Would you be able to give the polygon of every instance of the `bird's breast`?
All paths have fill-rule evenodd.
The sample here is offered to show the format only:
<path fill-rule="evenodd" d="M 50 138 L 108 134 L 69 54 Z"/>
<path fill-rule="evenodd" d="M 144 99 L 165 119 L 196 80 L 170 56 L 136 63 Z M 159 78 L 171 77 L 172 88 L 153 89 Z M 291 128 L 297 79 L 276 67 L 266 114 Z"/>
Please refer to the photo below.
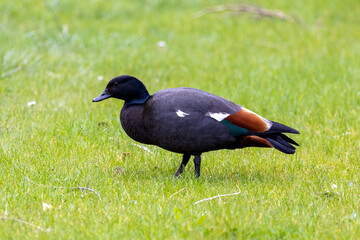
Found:
<path fill-rule="evenodd" d="M 149 142 L 148 135 L 144 125 L 143 110 L 143 109 L 142 105 L 135 105 L 131 106 L 124 106 L 121 111 L 120 116 L 120 121 L 123 128 L 127 135 L 134 140 L 143 143 L 147 144 L 151 144 L 151 142 Z"/>

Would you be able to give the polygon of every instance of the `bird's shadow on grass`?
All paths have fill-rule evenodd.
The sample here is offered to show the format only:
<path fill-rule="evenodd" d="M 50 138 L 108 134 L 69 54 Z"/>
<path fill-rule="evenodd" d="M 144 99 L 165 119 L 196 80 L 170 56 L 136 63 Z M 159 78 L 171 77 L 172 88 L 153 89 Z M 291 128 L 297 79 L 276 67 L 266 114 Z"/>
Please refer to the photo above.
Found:
<path fill-rule="evenodd" d="M 281 176 L 279 176 L 275 172 L 263 171 L 258 169 L 250 170 L 252 171 L 241 169 L 230 170 L 232 171 L 220 172 L 217 171 L 213 172 L 204 171 L 202 175 L 198 180 L 205 183 L 214 184 L 227 182 L 234 183 L 244 184 L 251 183 L 264 183 L 271 182 L 275 184 L 279 181 L 281 181 Z"/>
<path fill-rule="evenodd" d="M 258 183 L 265 183 L 270 182 L 276 184 L 279 182 L 283 182 L 286 176 L 271 169 L 265 171 L 258 169 L 235 169 L 223 171 L 222 169 L 210 170 L 207 169 L 202 171 L 201 175 L 198 179 L 195 175 L 193 169 L 189 169 L 183 172 L 183 174 L 177 177 L 174 176 L 176 169 L 162 169 L 161 167 L 157 167 L 153 169 L 139 169 L 134 171 L 126 177 L 146 180 L 152 180 L 165 181 L 163 180 L 179 182 L 190 181 L 196 181 L 204 183 L 213 184 L 229 182 L 243 184 L 260 182 Z"/>
<path fill-rule="evenodd" d="M 206 180 L 206 181 L 210 182 L 227 181 L 244 183 L 251 182 L 276 182 L 277 178 L 271 173 L 258 170 L 254 170 L 250 172 L 245 170 L 239 170 L 235 171 L 232 171 L 224 173 L 219 173 L 209 174 L 209 176 L 203 176 Z"/>

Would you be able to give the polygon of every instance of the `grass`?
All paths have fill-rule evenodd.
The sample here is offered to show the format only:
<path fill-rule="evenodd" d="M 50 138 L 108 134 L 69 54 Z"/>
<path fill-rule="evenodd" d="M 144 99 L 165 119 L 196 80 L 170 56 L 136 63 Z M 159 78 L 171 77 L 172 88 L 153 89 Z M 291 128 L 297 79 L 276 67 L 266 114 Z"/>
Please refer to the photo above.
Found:
<path fill-rule="evenodd" d="M 2 30 L 0 37 L 0 219 L 0 239 L 121 239 L 295 239 L 357 239 L 360 234 L 359 139 L 360 79 L 360 4 L 356 1 L 303 1 L 293 2 L 277 0 L 252 2 L 263 7 L 297 15 L 304 22 L 304 26 L 274 19 L 254 19 L 249 16 L 230 17 L 225 14 L 210 14 L 195 19 L 193 14 L 203 8 L 223 3 L 218 1 L 62 1 L 1 1 L 0 25 Z M 95 104 L 90 100 L 102 92 L 108 80 L 120 74 L 134 75 L 143 80 L 151 93 L 165 88 L 185 86 L 194 87 L 225 97 L 270 119 L 284 123 L 299 130 L 302 134 L 294 138 L 302 145 L 293 157 L 274 150 L 262 149 L 225 150 L 203 154 L 202 175 L 199 180 L 193 176 L 194 164 L 189 164 L 181 178 L 176 179 L 172 177 L 181 161 L 181 156 L 150 145 L 151 154 L 136 146 L 122 130 L 118 116 L 123 102 L 114 99 Z M 239 187 L 241 194 L 195 204 L 199 200 L 217 195 L 237 192 Z M 73 187 L 88 187 L 98 192 L 102 199 L 92 192 L 78 190 Z M 157 47 L 157 41 L 166 41 L 166 48 Z M 29 101 L 36 101 L 35 105 L 27 107 Z"/>

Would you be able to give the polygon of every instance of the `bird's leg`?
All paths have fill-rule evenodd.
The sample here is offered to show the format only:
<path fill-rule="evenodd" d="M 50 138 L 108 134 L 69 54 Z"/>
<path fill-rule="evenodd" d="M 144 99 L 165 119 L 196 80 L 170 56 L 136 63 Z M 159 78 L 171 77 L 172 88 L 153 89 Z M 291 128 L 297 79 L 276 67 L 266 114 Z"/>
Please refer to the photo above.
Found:
<path fill-rule="evenodd" d="M 194 157 L 195 171 L 195 175 L 196 177 L 200 177 L 200 173 L 201 161 L 201 155 L 197 155 Z"/>
<path fill-rule="evenodd" d="M 178 169 L 175 174 L 175 177 L 177 177 L 181 175 L 190 158 L 191 156 L 188 154 L 183 154 L 183 158 L 181 163 Z"/>

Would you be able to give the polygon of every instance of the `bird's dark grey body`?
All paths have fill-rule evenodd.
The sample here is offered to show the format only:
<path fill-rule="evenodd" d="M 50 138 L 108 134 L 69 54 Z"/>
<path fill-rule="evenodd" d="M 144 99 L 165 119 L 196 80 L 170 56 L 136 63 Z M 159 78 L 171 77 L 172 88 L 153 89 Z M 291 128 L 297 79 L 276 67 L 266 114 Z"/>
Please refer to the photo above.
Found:
<path fill-rule="evenodd" d="M 257 114 L 221 97 L 194 88 L 177 88 L 162 90 L 150 95 L 145 86 L 141 81 L 131 76 L 123 75 L 111 80 L 101 95 L 95 98 L 92 102 L 98 102 L 111 97 L 126 101 L 120 113 L 120 121 L 125 132 L 134 140 L 142 143 L 156 145 L 170 151 L 183 154 L 182 162 L 174 176 L 180 176 L 192 155 L 194 156 L 195 172 L 196 176 L 200 176 L 201 154 L 212 150 L 241 148 L 246 147 L 265 147 L 274 148 L 287 154 L 294 154 L 296 142 L 282 133 L 290 133 L 299 134 L 297 130 L 276 122 L 265 119 Z"/>
<path fill-rule="evenodd" d="M 232 148 L 232 145 L 236 143 L 236 137 L 232 136 L 229 130 L 226 126 L 207 115 L 210 112 L 221 112 L 234 113 L 242 109 L 238 105 L 218 96 L 193 88 L 176 88 L 158 91 L 147 100 L 145 104 L 137 105 L 124 105 L 121 111 L 120 118 L 123 128 L 128 135 L 133 139 L 142 143 L 156 145 L 170 151 L 180 153 L 187 153 L 191 155 L 196 155 L 204 152 L 226 148 Z"/>

